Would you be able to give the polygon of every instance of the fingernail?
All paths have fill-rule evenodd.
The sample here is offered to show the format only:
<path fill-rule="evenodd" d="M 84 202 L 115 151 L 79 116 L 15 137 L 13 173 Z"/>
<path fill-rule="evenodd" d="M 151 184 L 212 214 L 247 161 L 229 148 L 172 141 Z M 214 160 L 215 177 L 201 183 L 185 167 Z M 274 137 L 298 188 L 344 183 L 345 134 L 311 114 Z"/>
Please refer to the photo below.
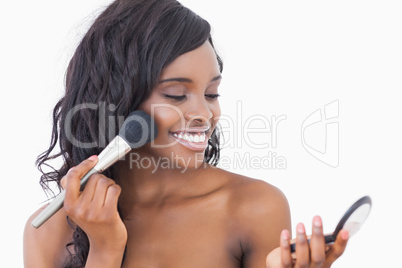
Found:
<path fill-rule="evenodd" d="M 342 230 L 341 237 L 343 240 L 348 240 L 349 238 L 349 232 L 344 230 L 343 232 Z"/>
<path fill-rule="evenodd" d="M 88 160 L 93 161 L 97 160 L 98 156 L 96 155 L 92 155 L 92 156 L 88 158 Z"/>
<path fill-rule="evenodd" d="M 299 223 L 296 228 L 297 234 L 297 238 L 299 242 L 304 242 L 305 240 L 305 228 L 303 224 L 301 223 Z"/>
<path fill-rule="evenodd" d="M 289 232 L 287 230 L 283 230 L 281 234 L 281 245 L 282 247 L 286 247 L 290 244 L 288 242 L 289 240 Z"/>
<path fill-rule="evenodd" d="M 316 234 L 321 234 L 322 230 L 322 221 L 320 217 L 319 216 L 315 216 L 313 219 L 313 232 Z"/>

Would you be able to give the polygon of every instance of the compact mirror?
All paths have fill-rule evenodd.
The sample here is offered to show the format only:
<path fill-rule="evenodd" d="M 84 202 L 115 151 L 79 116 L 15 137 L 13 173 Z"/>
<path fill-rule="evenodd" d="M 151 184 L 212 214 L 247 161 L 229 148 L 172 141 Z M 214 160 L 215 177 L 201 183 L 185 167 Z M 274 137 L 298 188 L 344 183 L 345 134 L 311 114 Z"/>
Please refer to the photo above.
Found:
<path fill-rule="evenodd" d="M 355 202 L 346 212 L 341 219 L 336 227 L 335 231 L 331 234 L 325 235 L 325 243 L 330 244 L 334 243 L 339 232 L 343 229 L 347 230 L 349 233 L 349 237 L 352 237 L 361 227 L 367 218 L 370 212 L 372 203 L 370 196 L 364 196 Z M 296 245 L 293 242 L 291 245 L 291 252 L 295 252 Z"/>

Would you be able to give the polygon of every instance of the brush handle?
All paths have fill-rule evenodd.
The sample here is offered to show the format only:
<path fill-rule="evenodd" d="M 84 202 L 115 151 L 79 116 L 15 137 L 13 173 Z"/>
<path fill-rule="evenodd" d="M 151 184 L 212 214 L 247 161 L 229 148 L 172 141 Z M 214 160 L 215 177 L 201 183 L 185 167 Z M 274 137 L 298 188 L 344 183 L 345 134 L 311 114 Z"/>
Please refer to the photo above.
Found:
<path fill-rule="evenodd" d="M 98 162 L 89 172 L 85 174 L 80 183 L 81 185 L 81 191 L 83 190 L 88 180 L 91 175 L 96 173 L 100 173 L 112 165 L 129 152 L 131 151 L 131 147 L 124 139 L 117 135 L 108 145 L 98 156 Z M 60 194 L 43 210 L 36 217 L 31 223 L 33 227 L 38 228 L 59 210 L 63 207 L 64 202 L 65 198 L 65 192 L 63 189 Z"/>
<path fill-rule="evenodd" d="M 45 208 L 41 211 L 31 223 L 33 227 L 38 228 L 51 217 L 58 211 L 62 208 L 64 203 L 65 197 L 65 192 L 63 189 L 60 194 Z M 81 180 L 81 186 L 82 190 L 91 175 L 99 172 L 96 168 L 92 168 Z"/>

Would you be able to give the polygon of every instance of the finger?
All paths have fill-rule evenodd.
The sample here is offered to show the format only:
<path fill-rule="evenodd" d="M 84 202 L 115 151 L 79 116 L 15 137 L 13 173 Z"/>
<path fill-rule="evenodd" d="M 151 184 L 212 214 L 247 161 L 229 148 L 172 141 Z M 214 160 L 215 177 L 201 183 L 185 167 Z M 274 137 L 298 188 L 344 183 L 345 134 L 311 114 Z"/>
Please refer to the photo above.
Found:
<path fill-rule="evenodd" d="M 281 260 L 282 266 L 280 267 L 287 268 L 291 268 L 293 263 L 293 260 L 291 255 L 290 246 L 290 235 L 288 230 L 283 230 L 281 234 L 281 239 L 280 243 L 281 251 Z"/>
<path fill-rule="evenodd" d="M 63 176 L 60 181 L 60 186 L 61 184 L 62 189 L 65 189 L 66 185 L 66 180 L 65 176 Z M 74 168 L 76 166 L 72 166 L 70 169 Z"/>
<path fill-rule="evenodd" d="M 281 260 L 281 247 L 277 247 L 268 254 L 266 260 L 266 268 L 289 268 L 283 266 Z"/>
<path fill-rule="evenodd" d="M 77 199 L 80 193 L 80 180 L 91 168 L 95 166 L 98 160 L 97 156 L 91 156 L 91 157 L 85 160 L 78 165 L 70 169 L 64 177 L 64 178 L 66 182 L 66 188 L 65 186 L 66 193 L 65 200 L 73 200 Z"/>
<path fill-rule="evenodd" d="M 349 237 L 349 234 L 347 230 L 341 230 L 338 234 L 335 242 L 327 252 L 326 260 L 326 264 L 330 265 L 328 267 L 337 259 L 342 255 L 346 248 Z"/>
<path fill-rule="evenodd" d="M 108 188 L 106 196 L 105 201 L 104 207 L 109 210 L 116 209 L 117 209 L 118 201 L 121 191 L 121 187 L 115 183 Z"/>
<path fill-rule="evenodd" d="M 78 199 L 80 192 L 80 179 L 77 175 L 77 172 L 74 167 L 69 170 L 67 174 L 63 177 L 63 180 L 65 184 L 65 189 L 64 187 L 65 193 L 65 202 L 64 200 L 65 205 L 69 202 Z"/>
<path fill-rule="evenodd" d="M 98 183 L 104 176 L 96 173 L 96 174 L 91 175 L 85 187 L 80 196 L 81 202 L 81 203 L 86 204 L 90 204 L 93 200 L 95 197 L 95 195 Z"/>
<path fill-rule="evenodd" d="M 94 193 L 93 200 L 92 199 L 93 205 L 93 206 L 99 209 L 104 207 L 105 202 L 107 194 L 109 187 L 116 183 L 114 181 L 103 176 L 104 177 L 101 177 L 97 180 L 96 189 Z"/>
<path fill-rule="evenodd" d="M 325 242 L 323 232 L 322 221 L 320 217 L 316 215 L 313 219 L 312 237 L 311 237 L 310 241 L 311 263 L 311 267 L 314 268 L 321 267 L 325 260 Z"/>
<path fill-rule="evenodd" d="M 298 268 L 302 268 L 307 267 L 309 266 L 310 258 L 310 254 L 309 245 L 307 241 L 304 224 L 300 223 L 296 226 L 296 262 L 295 267 Z"/>
<path fill-rule="evenodd" d="M 60 181 L 60 182 L 62 189 L 65 189 L 66 185 L 66 179 L 64 176 Z"/>

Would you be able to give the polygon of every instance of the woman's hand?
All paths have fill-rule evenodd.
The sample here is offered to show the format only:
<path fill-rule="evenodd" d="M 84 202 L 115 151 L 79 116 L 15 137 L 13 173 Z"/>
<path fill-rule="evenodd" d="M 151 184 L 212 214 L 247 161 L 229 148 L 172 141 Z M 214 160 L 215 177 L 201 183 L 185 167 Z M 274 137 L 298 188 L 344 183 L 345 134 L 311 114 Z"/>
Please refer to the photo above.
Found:
<path fill-rule="evenodd" d="M 100 262 L 101 259 L 109 256 L 109 260 L 116 256 L 116 260 L 120 259 L 120 266 L 127 240 L 127 231 L 125 226 L 119 215 L 117 208 L 118 200 L 121 189 L 114 181 L 100 174 L 93 174 L 89 179 L 83 191 L 80 191 L 80 180 L 89 170 L 95 166 L 98 161 L 97 156 L 92 156 L 78 165 L 70 169 L 67 174 L 63 177 L 62 182 L 66 194 L 64 204 L 64 209 L 67 215 L 87 234 L 90 244 L 90 250 L 88 258 L 88 263 L 91 259 L 91 254 L 99 259 L 95 262 Z M 105 259 L 103 264 L 109 263 Z M 103 265 L 101 267 L 108 267 Z"/>
<path fill-rule="evenodd" d="M 346 247 L 349 236 L 348 232 L 345 230 L 341 230 L 338 235 L 334 244 L 329 247 L 325 245 L 321 218 L 317 215 L 313 220 L 312 237 L 311 235 L 310 243 L 308 243 L 304 225 L 299 223 L 296 228 L 297 235 L 296 236 L 296 252 L 292 254 L 290 248 L 290 233 L 286 230 L 281 231 L 280 246 L 271 252 L 266 259 L 266 268 L 327 268 L 331 266 L 334 261 L 342 255 Z"/>

